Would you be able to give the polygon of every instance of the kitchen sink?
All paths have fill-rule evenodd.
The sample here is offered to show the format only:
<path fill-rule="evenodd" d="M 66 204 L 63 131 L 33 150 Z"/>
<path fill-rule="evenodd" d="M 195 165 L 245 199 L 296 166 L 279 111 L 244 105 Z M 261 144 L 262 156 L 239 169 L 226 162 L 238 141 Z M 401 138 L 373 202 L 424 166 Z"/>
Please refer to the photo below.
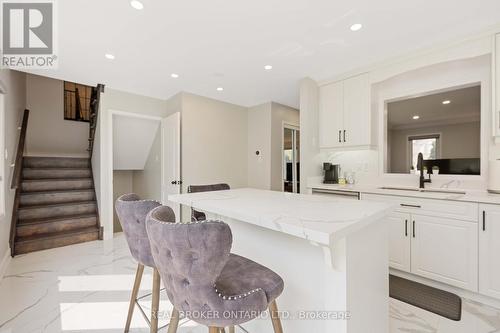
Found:
<path fill-rule="evenodd" d="M 396 187 L 387 186 L 378 188 L 383 190 L 404 191 L 418 192 L 427 193 L 435 193 L 452 194 L 456 194 L 465 195 L 466 193 L 467 192 L 457 190 L 439 189 L 422 189 L 414 187 Z"/>

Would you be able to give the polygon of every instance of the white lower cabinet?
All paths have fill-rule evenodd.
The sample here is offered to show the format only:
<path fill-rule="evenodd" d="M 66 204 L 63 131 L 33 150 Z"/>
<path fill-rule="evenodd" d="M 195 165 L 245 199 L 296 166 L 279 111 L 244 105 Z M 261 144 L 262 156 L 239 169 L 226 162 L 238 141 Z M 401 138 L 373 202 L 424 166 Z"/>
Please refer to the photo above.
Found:
<path fill-rule="evenodd" d="M 477 273 L 478 269 L 478 256 L 477 223 L 439 217 L 434 217 L 412 214 L 411 264 L 411 272 L 424 277 L 439 281 L 465 289 L 473 291 L 477 291 L 478 279 Z"/>
<path fill-rule="evenodd" d="M 479 210 L 480 217 L 479 230 L 479 293 L 496 298 L 500 298 L 500 206 L 496 205 L 480 205 Z"/>
<path fill-rule="evenodd" d="M 388 216 L 389 232 L 389 267 L 396 269 L 465 289 L 478 293 L 478 221 L 477 214 L 479 204 L 438 200 L 366 194 L 361 195 L 362 200 L 370 200 L 394 203 L 399 204 L 394 212 Z M 489 213 L 490 219 L 495 219 L 499 221 L 498 225 L 489 230 L 491 235 L 481 235 L 491 240 L 483 245 L 484 256 L 483 261 L 487 261 L 484 270 L 492 270 L 484 274 L 489 276 L 486 287 L 491 295 L 496 294 L 500 298 L 500 245 L 493 241 L 497 238 L 500 244 L 500 206 Z"/>
<path fill-rule="evenodd" d="M 406 213 L 393 213 L 388 217 L 389 229 L 389 266 L 402 271 L 410 272 L 411 268 L 411 249 L 410 226 L 411 215 Z"/>

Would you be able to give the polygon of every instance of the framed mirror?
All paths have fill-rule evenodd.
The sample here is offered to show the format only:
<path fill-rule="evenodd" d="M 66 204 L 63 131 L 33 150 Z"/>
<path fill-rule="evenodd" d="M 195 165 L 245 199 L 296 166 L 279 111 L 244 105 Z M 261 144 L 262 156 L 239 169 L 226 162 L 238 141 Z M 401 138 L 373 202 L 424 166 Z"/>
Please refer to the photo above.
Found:
<path fill-rule="evenodd" d="M 480 175 L 481 165 L 481 86 L 479 83 L 462 87 L 451 88 L 444 91 L 430 93 L 386 102 L 387 118 L 386 131 L 386 173 L 406 174 L 419 172 L 417 165 L 418 154 L 422 152 L 424 159 L 423 168 L 426 173 L 449 175 Z"/>

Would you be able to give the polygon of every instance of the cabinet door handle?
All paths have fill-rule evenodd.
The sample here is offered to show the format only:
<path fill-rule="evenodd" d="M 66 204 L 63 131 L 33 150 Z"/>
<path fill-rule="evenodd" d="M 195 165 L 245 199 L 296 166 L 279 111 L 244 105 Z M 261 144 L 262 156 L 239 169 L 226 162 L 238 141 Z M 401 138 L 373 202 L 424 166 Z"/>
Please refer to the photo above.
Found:
<path fill-rule="evenodd" d="M 340 129 L 339 131 L 339 143 L 343 142 L 342 141 L 341 138 L 341 134 L 342 132 Z"/>
<path fill-rule="evenodd" d="M 486 213 L 483 209 L 482 216 L 482 228 L 484 232 L 486 229 Z"/>
<path fill-rule="evenodd" d="M 343 133 L 343 141 L 346 142 L 346 130 L 344 130 Z"/>
<path fill-rule="evenodd" d="M 421 208 L 421 206 L 420 205 L 404 204 L 400 204 L 401 207 L 417 208 Z"/>
<path fill-rule="evenodd" d="M 408 221 L 406 218 L 405 223 L 405 237 L 409 236 L 408 235 Z"/>
<path fill-rule="evenodd" d="M 413 229 L 412 232 L 413 230 L 413 238 L 415 238 L 415 221 L 413 221 L 413 227 L 412 225 Z"/>

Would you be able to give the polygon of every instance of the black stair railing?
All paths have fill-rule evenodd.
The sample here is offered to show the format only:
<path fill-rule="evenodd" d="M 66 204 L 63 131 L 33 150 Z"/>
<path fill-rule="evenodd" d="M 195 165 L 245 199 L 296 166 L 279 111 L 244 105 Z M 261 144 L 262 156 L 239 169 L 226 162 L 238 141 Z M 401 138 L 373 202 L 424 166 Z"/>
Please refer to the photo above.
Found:
<path fill-rule="evenodd" d="M 29 110 L 24 110 L 19 138 L 17 149 L 13 175 L 11 185 L 11 189 L 15 189 L 15 197 L 14 201 L 12 214 L 10 236 L 9 240 L 11 249 L 11 255 L 14 256 L 15 237 L 16 227 L 17 227 L 19 202 L 21 186 L 21 181 L 22 169 L 24 153 L 26 137 L 28 125 L 29 114 Z"/>

